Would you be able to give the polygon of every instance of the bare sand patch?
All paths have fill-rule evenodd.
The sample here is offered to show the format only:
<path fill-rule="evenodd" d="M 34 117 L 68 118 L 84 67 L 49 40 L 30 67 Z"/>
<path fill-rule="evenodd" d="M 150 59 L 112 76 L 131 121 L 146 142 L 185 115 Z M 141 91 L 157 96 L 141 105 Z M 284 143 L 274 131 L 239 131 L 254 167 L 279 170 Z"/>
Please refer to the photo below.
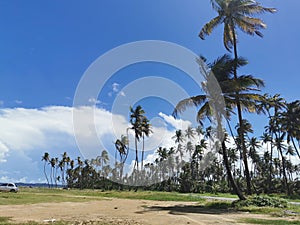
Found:
<path fill-rule="evenodd" d="M 242 224 L 236 223 L 239 218 L 262 218 L 269 219 L 272 217 L 265 215 L 251 215 L 248 213 L 221 211 L 223 210 L 203 210 L 203 208 L 199 207 L 197 202 L 184 202 L 162 201 L 133 200 L 125 199 L 117 199 L 113 198 L 99 201 L 79 202 L 44 203 L 25 205 L 8 205 L 0 206 L 0 217 L 11 217 L 13 221 L 19 222 L 34 221 L 43 224 L 45 220 L 61 220 L 72 221 L 76 224 L 82 224 L 82 220 L 88 224 L 92 224 L 98 220 L 106 224 L 135 225 L 139 224 L 146 225 L 169 225 L 174 224 L 179 225 L 188 224 L 195 225 L 220 224 L 224 225 L 231 224 Z"/>

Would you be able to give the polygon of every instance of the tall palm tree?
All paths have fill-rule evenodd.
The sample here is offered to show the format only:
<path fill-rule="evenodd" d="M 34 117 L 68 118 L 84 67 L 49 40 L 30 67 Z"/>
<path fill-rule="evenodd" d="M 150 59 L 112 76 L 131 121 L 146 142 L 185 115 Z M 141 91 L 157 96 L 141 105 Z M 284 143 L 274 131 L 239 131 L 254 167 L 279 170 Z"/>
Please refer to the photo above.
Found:
<path fill-rule="evenodd" d="M 135 144 L 136 156 L 134 168 L 139 169 L 138 162 L 138 142 L 142 136 L 142 131 L 141 126 L 144 116 L 145 112 L 139 104 L 134 110 L 131 106 L 130 109 L 130 122 L 132 126 L 132 127 L 130 128 L 134 130 L 135 138 Z"/>
<path fill-rule="evenodd" d="M 185 139 L 184 140 L 184 136 L 183 133 L 181 129 L 175 131 L 175 135 L 171 138 L 174 139 L 176 145 L 176 143 L 178 144 L 176 153 L 179 153 L 181 161 L 182 163 L 183 161 L 183 155 L 184 155 L 182 143 L 183 143 Z"/>
<path fill-rule="evenodd" d="M 258 164 L 260 160 L 260 158 L 258 154 L 257 149 L 259 149 L 261 147 L 260 143 L 256 137 L 253 137 L 249 139 L 247 145 L 248 143 L 249 151 L 249 155 L 252 161 L 253 166 L 253 170 L 252 170 L 255 177 L 256 168 L 255 170 L 255 168 Z"/>
<path fill-rule="evenodd" d="M 44 161 L 44 174 L 47 181 L 48 186 L 50 189 L 50 185 L 48 177 L 46 171 L 46 164 L 49 162 L 50 158 L 49 153 L 47 152 L 45 152 L 43 158 L 42 156 L 42 161 Z"/>
<path fill-rule="evenodd" d="M 217 11 L 218 15 L 210 21 L 204 25 L 199 34 L 200 39 L 205 39 L 205 36 L 210 35 L 212 32 L 218 25 L 222 24 L 224 25 L 223 38 L 223 43 L 226 49 L 230 52 L 233 47 L 234 53 L 234 57 L 236 63 L 238 60 L 237 45 L 237 27 L 243 32 L 250 35 L 257 35 L 261 37 L 264 35 L 258 30 L 266 28 L 266 25 L 261 19 L 253 17 L 253 15 L 262 14 L 260 13 L 268 12 L 272 13 L 276 12 L 276 8 L 267 8 L 262 6 L 257 2 L 253 0 L 211 0 L 211 3 L 214 10 Z M 243 155 L 243 160 L 245 168 L 245 172 L 247 184 L 247 190 L 248 194 L 251 194 L 251 182 L 247 158 L 247 151 L 245 143 L 245 139 L 243 133 L 243 129 L 242 105 L 240 101 L 240 94 L 237 89 L 235 98 L 237 109 L 238 115 L 238 119 L 240 126 L 239 138 L 241 142 L 242 151 Z M 238 81 L 237 69 L 237 62 L 234 67 L 234 79 Z"/>
<path fill-rule="evenodd" d="M 144 169 L 144 159 L 145 143 L 145 136 L 148 137 L 152 133 L 151 124 L 150 125 L 148 118 L 144 116 L 142 119 L 141 125 L 142 139 L 143 146 L 142 147 L 142 151 L 141 164 L 141 168 Z"/>
<path fill-rule="evenodd" d="M 269 132 L 264 132 L 262 136 L 260 137 L 262 141 L 262 143 L 267 145 L 267 150 L 264 155 L 268 157 L 264 157 L 268 160 L 267 163 L 268 165 L 269 163 L 269 166 L 268 171 L 269 169 L 268 176 L 268 186 L 269 186 L 268 190 L 271 191 L 272 187 L 272 178 L 273 158 L 273 141 L 272 137 Z M 269 155 L 268 143 L 270 143 L 270 153 Z"/>
<path fill-rule="evenodd" d="M 105 150 L 104 149 L 101 153 L 100 157 L 99 155 L 100 162 L 101 161 L 102 171 L 103 173 L 103 169 L 105 165 L 109 162 L 109 156 L 107 151 Z"/>
<path fill-rule="evenodd" d="M 49 162 L 50 166 L 51 164 L 51 169 L 50 178 L 52 186 L 53 188 L 54 184 L 53 181 L 54 181 L 57 179 L 54 177 L 55 173 L 54 172 L 56 164 L 56 159 L 55 158 L 51 158 L 51 160 Z"/>
<path fill-rule="evenodd" d="M 253 93 L 256 89 L 263 85 L 263 81 L 250 75 L 241 76 L 237 79 L 234 78 L 233 73 L 235 67 L 246 65 L 247 61 L 240 57 L 237 62 L 229 57 L 228 55 L 224 55 L 211 64 L 208 64 L 210 68 L 210 71 L 204 71 L 207 70 L 201 61 L 199 61 L 200 67 L 202 70 L 207 81 L 210 81 L 211 77 L 215 77 L 219 84 L 222 92 L 222 97 L 224 98 L 226 111 L 222 112 L 226 119 L 229 120 L 230 116 L 233 112 L 233 108 L 237 106 L 236 95 L 237 89 L 239 92 L 239 96 L 240 104 L 242 104 L 244 110 L 250 112 L 257 112 L 258 108 L 258 104 L 261 100 L 262 96 L 256 93 Z M 207 117 L 211 120 L 214 110 L 211 103 L 214 96 L 212 98 L 209 93 L 188 98 L 180 101 L 176 106 L 173 113 L 174 116 L 184 111 L 187 107 L 200 106 L 197 115 L 197 121 L 201 122 L 205 118 Z M 225 141 L 222 145 L 224 163 L 228 163 L 227 152 Z M 205 81 L 202 85 L 204 90 L 205 90 L 212 85 Z M 228 177 L 232 177 L 229 165 L 225 165 L 228 173 Z M 235 186 L 234 189 L 238 189 L 232 178 L 231 186 Z M 245 198 L 242 195 L 241 198 Z M 221 111 L 225 109 L 220 109 Z"/>
<path fill-rule="evenodd" d="M 280 114 L 281 118 L 280 120 L 282 131 L 286 133 L 287 137 L 287 139 L 288 145 L 291 141 L 292 143 L 294 148 L 299 158 L 300 158 L 300 155 L 294 139 L 300 139 L 300 101 L 299 100 L 286 104 L 286 109 L 281 113 Z"/>

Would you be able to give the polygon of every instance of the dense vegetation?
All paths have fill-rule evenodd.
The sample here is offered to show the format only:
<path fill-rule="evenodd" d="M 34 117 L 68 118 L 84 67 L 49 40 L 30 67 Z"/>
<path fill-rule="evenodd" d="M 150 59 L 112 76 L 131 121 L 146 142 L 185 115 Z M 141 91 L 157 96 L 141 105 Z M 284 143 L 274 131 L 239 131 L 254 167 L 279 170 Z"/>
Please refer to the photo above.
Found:
<path fill-rule="evenodd" d="M 278 94 L 262 94 L 264 81 L 252 75 L 239 74 L 239 69 L 248 63 L 246 59 L 238 56 L 237 45 L 237 28 L 246 34 L 262 36 L 260 30 L 266 27 L 262 20 L 252 16 L 266 12 L 273 13 L 277 11 L 273 8 L 265 8 L 255 1 L 245 0 L 212 0 L 212 5 L 219 15 L 203 26 L 198 37 L 202 39 L 211 34 L 216 25 L 224 24 L 224 32 L 223 41 L 225 47 L 230 53 L 233 49 L 233 57 L 226 54 L 217 58 L 214 62 L 208 63 L 204 57 L 199 57 L 198 63 L 202 73 L 206 79 L 202 84 L 204 93 L 180 101 L 174 110 L 173 114 L 176 118 L 188 107 L 198 107 L 197 119 L 200 124 L 183 130 L 177 130 L 174 134 L 174 146 L 170 148 L 158 147 L 157 152 L 157 158 L 152 162 L 144 162 L 145 139 L 153 132 L 145 112 L 141 106 L 130 108 L 130 125 L 121 138 L 115 141 L 116 154 L 115 159 L 109 159 L 107 150 L 103 150 L 96 159 L 83 160 L 79 157 L 72 160 L 65 151 L 61 157 L 50 157 L 48 153 L 44 154 L 43 159 L 45 163 L 44 172 L 49 186 L 55 186 L 58 182 L 67 187 L 113 189 L 131 189 L 138 190 L 131 184 L 142 184 L 142 188 L 148 190 L 191 192 L 230 192 L 238 195 L 241 200 L 246 200 L 245 195 L 265 193 L 283 193 L 289 195 L 300 195 L 300 165 L 294 162 L 300 159 L 300 100 L 288 102 Z M 248 113 L 262 114 L 266 119 L 265 129 L 261 131 L 255 131 L 247 117 Z M 220 95 L 224 98 L 224 106 L 217 105 L 216 96 L 211 84 L 212 76 L 218 81 L 221 91 Z M 124 165 L 128 157 L 130 147 L 135 149 L 135 163 L 132 171 L 125 170 Z M 134 136 L 134 143 L 129 143 L 128 132 Z M 226 128 L 221 126 L 220 120 L 224 120 L 228 123 Z M 214 120 L 218 122 L 216 128 L 209 123 Z M 220 129 L 224 135 L 221 139 L 219 135 Z M 204 64 L 208 65 L 207 69 Z"/>

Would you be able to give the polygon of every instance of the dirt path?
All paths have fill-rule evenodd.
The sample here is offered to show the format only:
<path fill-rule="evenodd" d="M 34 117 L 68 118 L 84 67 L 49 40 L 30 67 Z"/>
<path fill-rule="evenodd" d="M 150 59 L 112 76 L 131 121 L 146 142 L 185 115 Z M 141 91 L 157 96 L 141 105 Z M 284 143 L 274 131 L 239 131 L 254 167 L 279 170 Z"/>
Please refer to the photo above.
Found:
<path fill-rule="evenodd" d="M 263 215 L 251 215 L 247 213 L 234 213 L 223 211 L 204 211 L 199 207 L 197 207 L 197 203 L 185 202 L 168 202 L 139 200 L 117 199 L 105 199 L 107 200 L 84 202 L 76 203 L 72 202 L 54 203 L 43 203 L 28 205 L 0 206 L 0 217 L 4 216 L 12 217 L 13 220 L 18 222 L 35 221 L 42 223 L 46 220 L 60 220 L 75 221 L 74 224 L 83 224 L 78 221 L 101 221 L 107 224 L 134 225 L 134 224 L 153 225 L 169 225 L 173 224 L 180 225 L 186 224 L 195 225 L 204 224 L 202 225 L 213 224 L 242 224 L 235 222 L 241 218 L 251 217 L 260 218 L 271 218 Z M 91 222 L 87 224 L 92 224 Z"/>

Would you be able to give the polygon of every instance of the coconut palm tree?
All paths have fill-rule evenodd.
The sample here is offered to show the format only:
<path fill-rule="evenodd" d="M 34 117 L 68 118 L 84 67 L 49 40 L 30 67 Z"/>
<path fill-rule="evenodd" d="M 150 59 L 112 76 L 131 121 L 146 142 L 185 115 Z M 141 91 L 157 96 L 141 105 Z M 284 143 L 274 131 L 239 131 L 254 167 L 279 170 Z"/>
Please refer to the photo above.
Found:
<path fill-rule="evenodd" d="M 144 116 L 142 119 L 141 124 L 142 140 L 142 149 L 141 166 L 142 171 L 144 168 L 144 159 L 145 143 L 145 136 L 148 137 L 152 133 L 151 124 L 150 124 L 148 119 Z"/>
<path fill-rule="evenodd" d="M 142 131 L 141 126 L 144 116 L 145 112 L 139 104 L 134 110 L 131 106 L 130 109 L 130 122 L 132 126 L 131 129 L 134 130 L 135 138 L 135 147 L 136 155 L 134 168 L 139 169 L 138 162 L 138 146 L 137 146 L 139 141 L 142 136 Z"/>
<path fill-rule="evenodd" d="M 175 131 L 175 135 L 171 138 L 175 140 L 175 144 L 178 143 L 177 149 L 176 153 L 179 153 L 180 155 L 181 162 L 182 162 L 184 153 L 183 151 L 183 147 L 182 144 L 184 141 L 185 140 L 184 137 L 183 133 L 181 129 Z"/>
<path fill-rule="evenodd" d="M 128 149 L 127 144 L 128 146 L 128 140 L 127 136 L 123 135 L 121 135 L 121 138 L 116 140 L 116 142 L 114 143 L 116 150 L 116 154 L 119 153 L 120 158 L 120 162 L 123 163 L 125 162 L 128 155 Z M 117 158 L 116 155 L 115 158 Z"/>
<path fill-rule="evenodd" d="M 265 94 L 263 97 L 263 101 L 261 101 L 260 106 L 261 110 L 267 114 L 269 119 L 269 123 L 265 128 L 265 133 L 269 135 L 270 141 L 269 139 L 271 152 L 270 154 L 269 175 L 268 184 L 269 182 L 269 190 L 272 190 L 272 178 L 273 158 L 273 151 L 275 143 L 274 144 L 275 137 L 277 132 L 279 132 L 279 112 L 283 110 L 286 106 L 286 101 L 278 94 L 271 96 L 269 94 Z"/>
<path fill-rule="evenodd" d="M 104 149 L 101 153 L 101 155 L 99 157 L 100 163 L 101 161 L 101 167 L 102 167 L 101 169 L 103 173 L 103 169 L 105 165 L 109 162 L 109 156 L 107 151 L 105 150 Z"/>
<path fill-rule="evenodd" d="M 129 151 L 128 146 L 127 148 L 128 143 L 128 139 L 127 136 L 123 135 L 121 135 L 121 139 L 117 139 L 115 143 L 116 153 L 119 153 L 120 159 L 120 165 L 119 163 L 120 169 L 120 179 L 122 179 L 123 175 L 123 170 L 124 164 L 127 158 Z M 115 159 L 118 157 L 115 154 Z M 116 161 L 115 163 L 117 163 Z"/>
<path fill-rule="evenodd" d="M 256 137 L 253 137 L 249 139 L 247 144 L 249 148 L 249 153 L 248 153 L 250 158 L 251 158 L 253 166 L 253 170 L 252 170 L 255 177 L 256 168 L 254 167 L 258 166 L 259 162 L 260 162 L 260 158 L 258 154 L 257 149 L 259 149 L 261 147 L 260 143 Z"/>
<path fill-rule="evenodd" d="M 219 84 L 222 92 L 222 96 L 225 101 L 225 111 L 217 106 L 218 111 L 228 120 L 233 112 L 233 108 L 237 106 L 236 97 L 236 92 L 239 91 L 239 100 L 242 105 L 244 110 L 250 112 L 258 112 L 258 104 L 261 100 L 262 96 L 253 92 L 263 85 L 263 81 L 250 75 L 241 76 L 237 79 L 234 78 L 233 73 L 235 66 L 239 67 L 247 64 L 246 60 L 242 58 L 239 58 L 238 62 L 226 55 L 224 55 L 211 64 L 209 64 L 210 70 L 206 68 L 200 60 L 199 63 L 201 69 L 204 74 L 203 74 L 208 82 L 202 82 L 203 90 L 207 90 L 211 85 L 209 82 L 211 77 L 215 77 Z M 175 117 L 182 112 L 188 107 L 201 106 L 198 111 L 197 116 L 197 121 L 201 122 L 204 118 L 208 117 L 211 121 L 214 111 L 213 107 L 216 101 L 212 101 L 215 97 L 211 97 L 211 91 L 206 94 L 191 97 L 180 101 L 176 106 L 173 113 Z M 227 152 L 225 141 L 222 145 L 224 162 L 228 163 Z M 228 176 L 232 177 L 229 165 L 225 165 L 228 172 Z M 236 186 L 233 182 L 231 184 Z M 237 187 L 233 188 L 237 190 Z M 241 198 L 245 198 L 242 195 Z M 242 133 L 244 134 L 244 129 Z"/>
<path fill-rule="evenodd" d="M 300 101 L 298 100 L 293 102 L 286 104 L 286 108 L 284 111 L 280 113 L 280 118 L 281 116 L 280 122 L 282 131 L 286 133 L 288 145 L 291 141 L 292 143 L 294 148 L 299 158 L 300 158 L 300 155 L 294 139 L 300 139 Z"/>
<path fill-rule="evenodd" d="M 53 176 L 55 175 L 54 171 L 55 171 L 56 162 L 55 158 L 51 158 L 49 162 L 50 166 L 51 166 L 51 170 L 50 177 L 52 188 L 54 185 L 53 181 L 54 181 L 57 179 Z"/>
<path fill-rule="evenodd" d="M 50 157 L 48 152 L 45 152 L 43 158 L 42 156 L 42 161 L 44 161 L 44 174 L 47 181 L 48 186 L 50 189 L 50 185 L 48 177 L 46 171 L 46 164 L 50 161 Z"/>
<path fill-rule="evenodd" d="M 243 32 L 250 35 L 257 35 L 261 37 L 264 35 L 258 30 L 266 28 L 266 24 L 260 19 L 252 16 L 267 12 L 273 13 L 277 10 L 273 8 L 267 8 L 262 6 L 257 2 L 253 0 L 211 0 L 211 3 L 214 10 L 217 11 L 218 15 L 210 21 L 204 25 L 199 34 L 200 39 L 205 39 L 206 36 L 211 34 L 214 29 L 219 25 L 224 24 L 223 37 L 223 43 L 226 49 L 230 52 L 233 47 L 234 53 L 234 57 L 236 63 L 238 60 L 237 45 L 237 27 Z M 238 119 L 240 126 L 239 138 L 241 142 L 242 151 L 243 155 L 243 160 L 245 168 L 245 172 L 247 184 L 247 190 L 248 194 L 251 194 L 251 182 L 247 158 L 247 149 L 246 149 L 242 120 L 243 122 L 242 111 L 242 104 L 240 98 L 240 92 L 236 90 L 235 98 L 238 115 Z M 233 68 L 234 79 L 238 81 L 237 69 L 237 62 Z"/>

